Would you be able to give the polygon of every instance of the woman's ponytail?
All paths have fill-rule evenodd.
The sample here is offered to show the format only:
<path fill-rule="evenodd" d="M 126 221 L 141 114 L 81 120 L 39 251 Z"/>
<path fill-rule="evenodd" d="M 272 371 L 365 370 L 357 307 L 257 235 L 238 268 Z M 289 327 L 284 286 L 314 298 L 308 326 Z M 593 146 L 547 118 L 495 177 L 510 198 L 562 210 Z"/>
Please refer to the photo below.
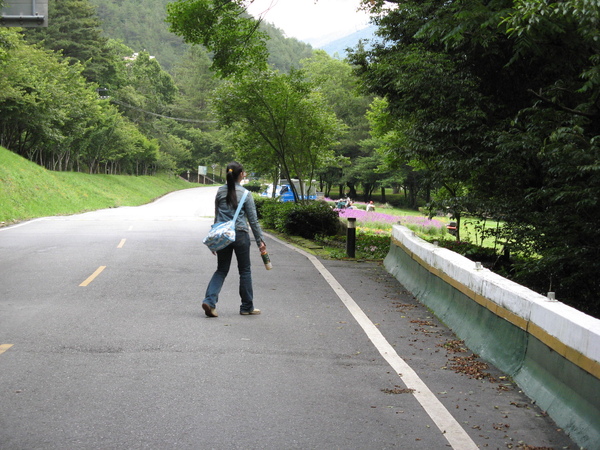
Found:
<path fill-rule="evenodd" d="M 230 208 L 237 208 L 238 203 L 237 199 L 236 188 L 236 183 L 240 175 L 243 171 L 243 166 L 236 162 L 232 162 L 227 165 L 226 172 L 227 191 L 226 202 Z"/>

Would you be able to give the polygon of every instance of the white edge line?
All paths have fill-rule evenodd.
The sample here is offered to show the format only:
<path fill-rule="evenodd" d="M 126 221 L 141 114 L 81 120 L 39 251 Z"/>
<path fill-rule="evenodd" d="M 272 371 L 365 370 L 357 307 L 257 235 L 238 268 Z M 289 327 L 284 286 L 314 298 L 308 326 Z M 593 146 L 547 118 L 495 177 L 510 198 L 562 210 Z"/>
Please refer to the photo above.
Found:
<path fill-rule="evenodd" d="M 269 237 L 290 248 L 308 258 L 321 274 L 350 312 L 383 357 L 402 379 L 408 389 L 414 389 L 414 396 L 431 418 L 453 448 L 463 450 L 479 448 L 456 420 L 410 366 L 400 357 L 384 336 L 336 279 L 315 256 L 308 253 L 273 236 L 269 235 Z"/>
<path fill-rule="evenodd" d="M 43 218 L 38 218 L 29 220 L 15 224 L 11 225 L 7 225 L 2 227 L 0 227 L 0 232 L 5 231 L 11 230 L 23 226 L 39 221 L 49 220 L 45 217 Z"/>

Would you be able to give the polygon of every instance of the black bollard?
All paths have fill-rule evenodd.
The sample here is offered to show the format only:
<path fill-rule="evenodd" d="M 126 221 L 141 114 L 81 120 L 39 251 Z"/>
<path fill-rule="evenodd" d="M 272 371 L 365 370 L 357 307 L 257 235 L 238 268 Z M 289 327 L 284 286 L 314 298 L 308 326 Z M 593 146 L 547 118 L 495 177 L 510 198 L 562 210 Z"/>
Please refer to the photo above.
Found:
<path fill-rule="evenodd" d="M 356 225 L 355 227 L 356 218 L 348 218 L 347 239 L 347 247 L 346 249 L 348 258 L 355 258 L 356 238 Z"/>

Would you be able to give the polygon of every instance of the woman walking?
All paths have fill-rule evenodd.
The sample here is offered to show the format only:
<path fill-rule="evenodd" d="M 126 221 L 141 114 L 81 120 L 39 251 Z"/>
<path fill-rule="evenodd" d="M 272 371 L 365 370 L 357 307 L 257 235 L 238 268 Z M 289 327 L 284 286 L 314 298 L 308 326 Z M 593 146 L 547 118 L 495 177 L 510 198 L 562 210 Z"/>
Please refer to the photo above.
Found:
<path fill-rule="evenodd" d="M 248 223 L 250 224 L 255 240 L 261 252 L 266 251 L 266 245 L 263 240 L 262 233 L 258 220 L 253 196 L 247 195 L 236 221 L 236 240 L 225 248 L 216 252 L 218 261 L 217 268 L 208 285 L 202 306 L 207 317 L 217 317 L 216 306 L 219 294 L 230 268 L 232 257 L 235 251 L 240 279 L 239 284 L 239 294 L 241 298 L 240 315 L 259 315 L 261 311 L 253 306 L 253 291 L 251 274 L 250 251 L 250 239 L 248 229 Z M 239 202 L 242 198 L 245 190 L 240 183 L 244 176 L 243 168 L 238 162 L 233 162 L 227 165 L 226 184 L 218 189 L 215 200 L 215 223 L 228 221 L 232 220 Z"/>

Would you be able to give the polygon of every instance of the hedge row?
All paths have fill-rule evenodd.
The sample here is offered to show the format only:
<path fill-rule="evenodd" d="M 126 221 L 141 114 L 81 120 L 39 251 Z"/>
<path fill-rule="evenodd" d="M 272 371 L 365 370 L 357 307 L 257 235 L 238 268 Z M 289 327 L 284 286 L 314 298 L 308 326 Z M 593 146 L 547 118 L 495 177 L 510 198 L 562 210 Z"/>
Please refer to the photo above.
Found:
<path fill-rule="evenodd" d="M 297 203 L 289 202 L 282 202 L 269 198 L 255 196 L 255 200 L 258 216 L 262 221 L 265 227 L 273 229 L 279 232 L 302 237 L 313 240 L 316 235 L 322 235 L 331 236 L 337 234 L 339 227 L 339 221 L 338 214 L 327 203 L 320 201 L 314 201 Z"/>

